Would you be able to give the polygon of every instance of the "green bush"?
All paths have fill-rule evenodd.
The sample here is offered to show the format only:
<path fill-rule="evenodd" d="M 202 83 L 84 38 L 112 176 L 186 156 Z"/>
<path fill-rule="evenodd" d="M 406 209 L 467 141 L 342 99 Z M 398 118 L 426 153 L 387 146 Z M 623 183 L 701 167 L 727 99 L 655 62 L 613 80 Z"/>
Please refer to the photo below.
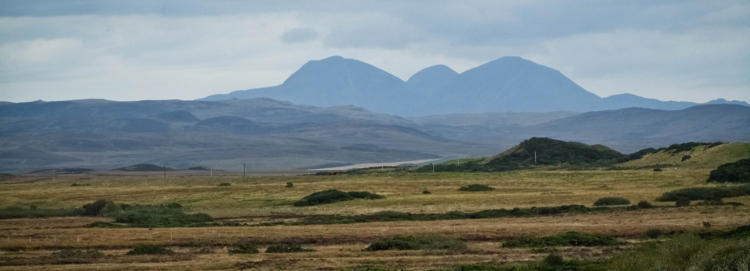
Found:
<path fill-rule="evenodd" d="M 521 247 L 536 247 L 559 246 L 615 246 L 623 244 L 622 242 L 616 240 L 615 238 L 601 235 L 581 233 L 571 231 L 552 236 L 538 237 L 526 236 L 514 237 L 503 243 L 502 247 L 510 248 Z"/>
<path fill-rule="evenodd" d="M 644 209 L 648 209 L 653 208 L 655 207 L 647 201 L 641 201 L 637 204 L 638 208 Z"/>
<path fill-rule="evenodd" d="M 221 183 L 217 186 L 223 187 L 226 187 L 231 186 L 231 183 L 226 183 L 227 182 L 223 183 Z"/>
<path fill-rule="evenodd" d="M 473 192 L 484 191 L 491 191 L 495 189 L 486 185 L 476 184 L 472 184 L 467 186 L 463 186 L 457 190 L 462 191 L 469 191 Z"/>
<path fill-rule="evenodd" d="M 84 215 L 87 216 L 99 216 L 101 212 L 102 208 L 103 210 L 107 203 L 107 201 L 103 199 L 101 199 L 92 203 L 84 205 L 82 208 L 84 209 Z"/>
<path fill-rule="evenodd" d="M 452 238 L 439 235 L 430 235 L 404 236 L 397 235 L 395 236 L 381 239 L 376 241 L 366 248 L 367 251 L 392 250 L 433 250 L 438 249 L 461 250 L 466 248 L 465 242 L 459 239 Z"/>
<path fill-rule="evenodd" d="M 125 254 L 128 255 L 171 255 L 175 252 L 163 246 L 154 244 L 142 244 L 138 245 Z"/>
<path fill-rule="evenodd" d="M 676 207 L 680 207 L 689 206 L 690 204 L 690 200 L 686 198 L 679 198 L 681 199 L 677 199 L 675 203 Z"/>
<path fill-rule="evenodd" d="M 362 191 L 360 192 L 355 191 L 349 192 L 344 192 L 332 189 L 328 190 L 316 192 L 305 197 L 301 200 L 294 203 L 294 206 L 312 206 L 316 205 L 333 203 L 343 201 L 347 201 L 352 200 L 356 198 L 369 199 L 380 199 L 385 198 L 380 195 Z"/>
<path fill-rule="evenodd" d="M 558 266 L 563 265 L 564 261 L 562 257 L 558 255 L 554 254 L 549 254 L 543 261 L 544 264 L 548 266 Z"/>
<path fill-rule="evenodd" d="M 292 188 L 293 187 L 293 183 L 291 182 L 287 182 L 286 185 L 287 188 Z"/>
<path fill-rule="evenodd" d="M 652 239 L 656 239 L 662 236 L 663 232 L 661 230 L 657 229 L 650 229 L 645 232 L 645 236 Z"/>
<path fill-rule="evenodd" d="M 83 215 L 84 211 L 82 208 L 56 209 L 28 208 L 26 208 L 15 206 L 11 206 L 0 210 L 0 219 L 28 218 L 37 218 L 58 217 L 62 217 L 79 216 Z"/>
<path fill-rule="evenodd" d="M 306 252 L 312 252 L 315 250 L 313 249 L 302 248 L 300 245 L 292 244 L 279 244 L 281 245 L 270 246 L 266 249 L 265 253 L 285 253 Z"/>
<path fill-rule="evenodd" d="M 683 162 L 692 158 L 691 157 L 690 155 L 686 155 L 681 158 L 681 162 Z"/>
<path fill-rule="evenodd" d="M 431 192 L 426 190 L 422 191 L 422 194 L 431 194 Z"/>
<path fill-rule="evenodd" d="M 654 168 L 653 171 L 656 172 L 661 172 L 664 171 L 660 168 Z"/>
<path fill-rule="evenodd" d="M 259 251 L 255 245 L 247 243 L 237 243 L 228 249 L 228 253 L 231 254 L 254 254 L 259 253 Z"/>
<path fill-rule="evenodd" d="M 711 187 L 686 188 L 663 193 L 661 197 L 656 200 L 661 201 L 675 201 L 681 198 L 686 198 L 690 200 L 716 200 L 724 198 L 738 197 L 743 196 L 750 195 L 750 184 L 739 186 Z"/>
<path fill-rule="evenodd" d="M 182 206 L 176 203 L 156 205 L 142 205 L 126 206 L 123 213 L 115 216 L 115 222 L 128 224 L 133 227 L 146 227 L 150 228 L 169 227 L 185 227 L 193 224 L 213 221 L 213 218 L 206 214 L 199 213 L 195 214 L 188 214 L 184 213 Z"/>
<path fill-rule="evenodd" d="M 593 205 L 596 206 L 600 206 L 619 205 L 626 205 L 630 204 L 630 201 L 624 198 L 616 197 L 605 197 L 597 200 Z"/>
<path fill-rule="evenodd" d="M 720 166 L 716 169 L 710 172 L 707 182 L 717 182 L 722 183 L 726 182 L 745 183 L 750 183 L 750 159 L 743 159 L 732 163 L 728 163 Z"/>

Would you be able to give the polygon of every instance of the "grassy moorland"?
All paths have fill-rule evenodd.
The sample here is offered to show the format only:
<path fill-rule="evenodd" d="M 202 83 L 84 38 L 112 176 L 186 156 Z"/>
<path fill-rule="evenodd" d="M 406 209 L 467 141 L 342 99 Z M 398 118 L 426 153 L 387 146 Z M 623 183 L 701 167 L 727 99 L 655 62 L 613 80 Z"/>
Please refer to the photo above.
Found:
<path fill-rule="evenodd" d="M 219 176 L 215 177 L 170 172 L 166 179 L 160 175 L 116 174 L 73 174 L 56 176 L 54 181 L 47 175 L 21 175 L 5 178 L 0 184 L 0 210 L 37 210 L 43 218 L 0 219 L 0 270 L 185 270 L 277 270 L 377 270 L 373 266 L 411 270 L 453 270 L 463 265 L 479 264 L 491 269 L 477 270 L 506 270 L 504 264 L 522 264 L 526 270 L 547 270 L 527 265 L 541 261 L 552 252 L 568 261 L 573 260 L 606 265 L 609 258 L 619 259 L 628 253 L 648 253 L 661 248 L 641 248 L 638 244 L 651 242 L 643 236 L 650 230 L 658 230 L 669 240 L 683 231 L 698 233 L 713 230 L 728 231 L 750 223 L 750 196 L 724 198 L 724 202 L 737 202 L 745 205 L 699 205 L 694 200 L 689 207 L 674 207 L 676 203 L 655 201 L 665 193 L 683 188 L 728 186 L 733 184 L 706 183 L 709 172 L 720 165 L 750 157 L 750 144 L 732 143 L 709 148 L 699 146 L 687 151 L 675 153 L 660 152 L 646 155 L 640 159 L 605 168 L 571 169 L 562 167 L 529 169 L 503 172 L 459 172 L 419 173 L 386 168 L 370 170 L 363 174 L 265 176 L 255 177 Z M 116 222 L 131 211 L 177 202 L 186 214 L 204 213 L 214 218 L 210 225 L 153 227 Z M 633 204 L 646 200 L 657 208 L 632 208 L 618 207 L 607 211 L 464 218 L 457 213 L 480 213 L 485 210 L 582 205 L 589 210 L 599 198 L 618 197 L 627 199 Z M 534 248 L 503 248 L 503 242 L 521 237 L 557 236 L 572 231 L 617 239 L 613 246 Z M 424 217 L 434 214 L 457 215 L 443 219 L 387 221 L 347 224 L 302 224 L 298 222 L 322 217 L 371 215 L 383 211 L 418 214 Z M 396 248 L 416 240 L 408 236 L 443 236 L 454 242 L 466 242 L 459 249 L 365 250 L 379 240 L 389 240 Z M 296 202 L 314 193 L 332 189 L 343 191 L 364 191 L 384 196 L 377 199 L 356 198 L 312 206 L 293 206 Z M 76 209 L 101 199 L 126 206 L 101 216 L 81 217 Z M 125 255 L 139 244 L 161 245 L 175 253 L 159 255 Z M 748 241 L 732 239 L 731 243 L 707 239 L 705 246 L 745 248 Z M 305 248 L 296 253 L 264 253 L 267 247 L 297 247 Z M 234 247 L 242 247 L 246 243 L 258 248 L 259 254 L 227 253 Z M 488 191 L 460 191 L 459 188 L 473 184 L 486 185 L 495 189 Z M 112 228 L 89 227 L 94 222 L 114 223 L 124 227 Z M 697 244 L 704 241 L 681 237 L 686 240 Z M 558 269 L 563 270 L 599 270 L 595 269 Z M 656 164 L 663 171 L 654 171 Z M 692 157 L 682 162 L 686 154 Z"/>

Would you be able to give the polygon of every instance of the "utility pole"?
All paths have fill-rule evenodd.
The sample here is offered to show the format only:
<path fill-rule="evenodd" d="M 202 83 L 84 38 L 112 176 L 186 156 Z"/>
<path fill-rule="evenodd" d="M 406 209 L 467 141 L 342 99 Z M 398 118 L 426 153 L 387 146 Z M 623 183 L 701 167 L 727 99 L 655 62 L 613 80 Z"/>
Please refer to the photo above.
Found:
<path fill-rule="evenodd" d="M 246 174 L 246 172 L 245 167 L 246 167 L 245 163 L 241 163 L 243 164 L 243 178 L 245 178 Z"/>
<path fill-rule="evenodd" d="M 166 164 L 165 166 L 164 164 L 163 169 L 164 178 L 166 178 Z"/>
<path fill-rule="evenodd" d="M 534 152 L 534 160 L 536 164 L 537 162 L 537 155 L 535 150 Z"/>
<path fill-rule="evenodd" d="M 212 177 L 213 176 L 212 171 L 212 166 L 210 169 L 210 176 Z"/>
<path fill-rule="evenodd" d="M 460 166 L 460 158 L 458 158 L 457 165 L 458 166 Z"/>
<path fill-rule="evenodd" d="M 430 163 L 432 164 L 432 173 L 436 172 L 435 171 L 434 167 L 434 163 Z"/>

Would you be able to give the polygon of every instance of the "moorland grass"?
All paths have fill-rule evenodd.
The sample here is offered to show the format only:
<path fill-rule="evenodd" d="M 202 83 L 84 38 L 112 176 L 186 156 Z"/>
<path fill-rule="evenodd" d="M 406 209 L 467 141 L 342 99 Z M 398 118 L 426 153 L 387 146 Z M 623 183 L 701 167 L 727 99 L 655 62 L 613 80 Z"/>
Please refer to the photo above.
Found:
<path fill-rule="evenodd" d="M 506 248 L 529 247 L 543 247 L 566 246 L 615 246 L 624 244 L 624 242 L 619 241 L 612 237 L 608 236 L 593 234 L 581 233 L 572 231 L 551 236 L 538 237 L 528 236 L 521 236 L 512 238 L 502 244 L 502 247 Z"/>
<path fill-rule="evenodd" d="M 663 193 L 663 195 L 656 200 L 660 201 L 676 201 L 684 198 L 690 200 L 719 200 L 725 198 L 738 197 L 750 195 L 750 184 L 739 186 L 713 187 L 702 187 L 686 188 Z"/>
<path fill-rule="evenodd" d="M 595 206 L 600 206 L 619 205 L 627 205 L 631 203 L 628 199 L 617 197 L 605 197 L 599 199 L 592 204 Z"/>
<path fill-rule="evenodd" d="M 440 235 L 431 234 L 429 235 L 405 236 L 399 235 L 383 238 L 376 241 L 371 244 L 364 250 L 368 251 L 391 250 L 436 250 L 440 249 L 457 250 L 461 250 L 466 249 L 466 243 L 460 239 L 448 237 Z"/>

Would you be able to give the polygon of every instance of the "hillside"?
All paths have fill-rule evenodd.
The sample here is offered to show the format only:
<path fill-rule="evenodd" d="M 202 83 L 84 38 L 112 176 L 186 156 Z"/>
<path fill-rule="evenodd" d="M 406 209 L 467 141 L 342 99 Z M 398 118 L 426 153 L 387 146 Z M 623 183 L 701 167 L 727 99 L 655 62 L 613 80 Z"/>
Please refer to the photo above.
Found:
<path fill-rule="evenodd" d="M 617 165 L 618 167 L 627 168 L 640 168 L 653 167 L 656 165 L 669 165 L 683 167 L 706 169 L 713 169 L 724 164 L 734 162 L 738 160 L 750 158 L 750 143 L 733 142 L 712 147 L 708 145 L 697 146 L 685 151 L 678 152 L 666 150 L 662 150 L 656 153 L 648 154 L 639 159 L 625 162 Z M 691 156 L 686 161 L 682 159 L 687 155 Z"/>

